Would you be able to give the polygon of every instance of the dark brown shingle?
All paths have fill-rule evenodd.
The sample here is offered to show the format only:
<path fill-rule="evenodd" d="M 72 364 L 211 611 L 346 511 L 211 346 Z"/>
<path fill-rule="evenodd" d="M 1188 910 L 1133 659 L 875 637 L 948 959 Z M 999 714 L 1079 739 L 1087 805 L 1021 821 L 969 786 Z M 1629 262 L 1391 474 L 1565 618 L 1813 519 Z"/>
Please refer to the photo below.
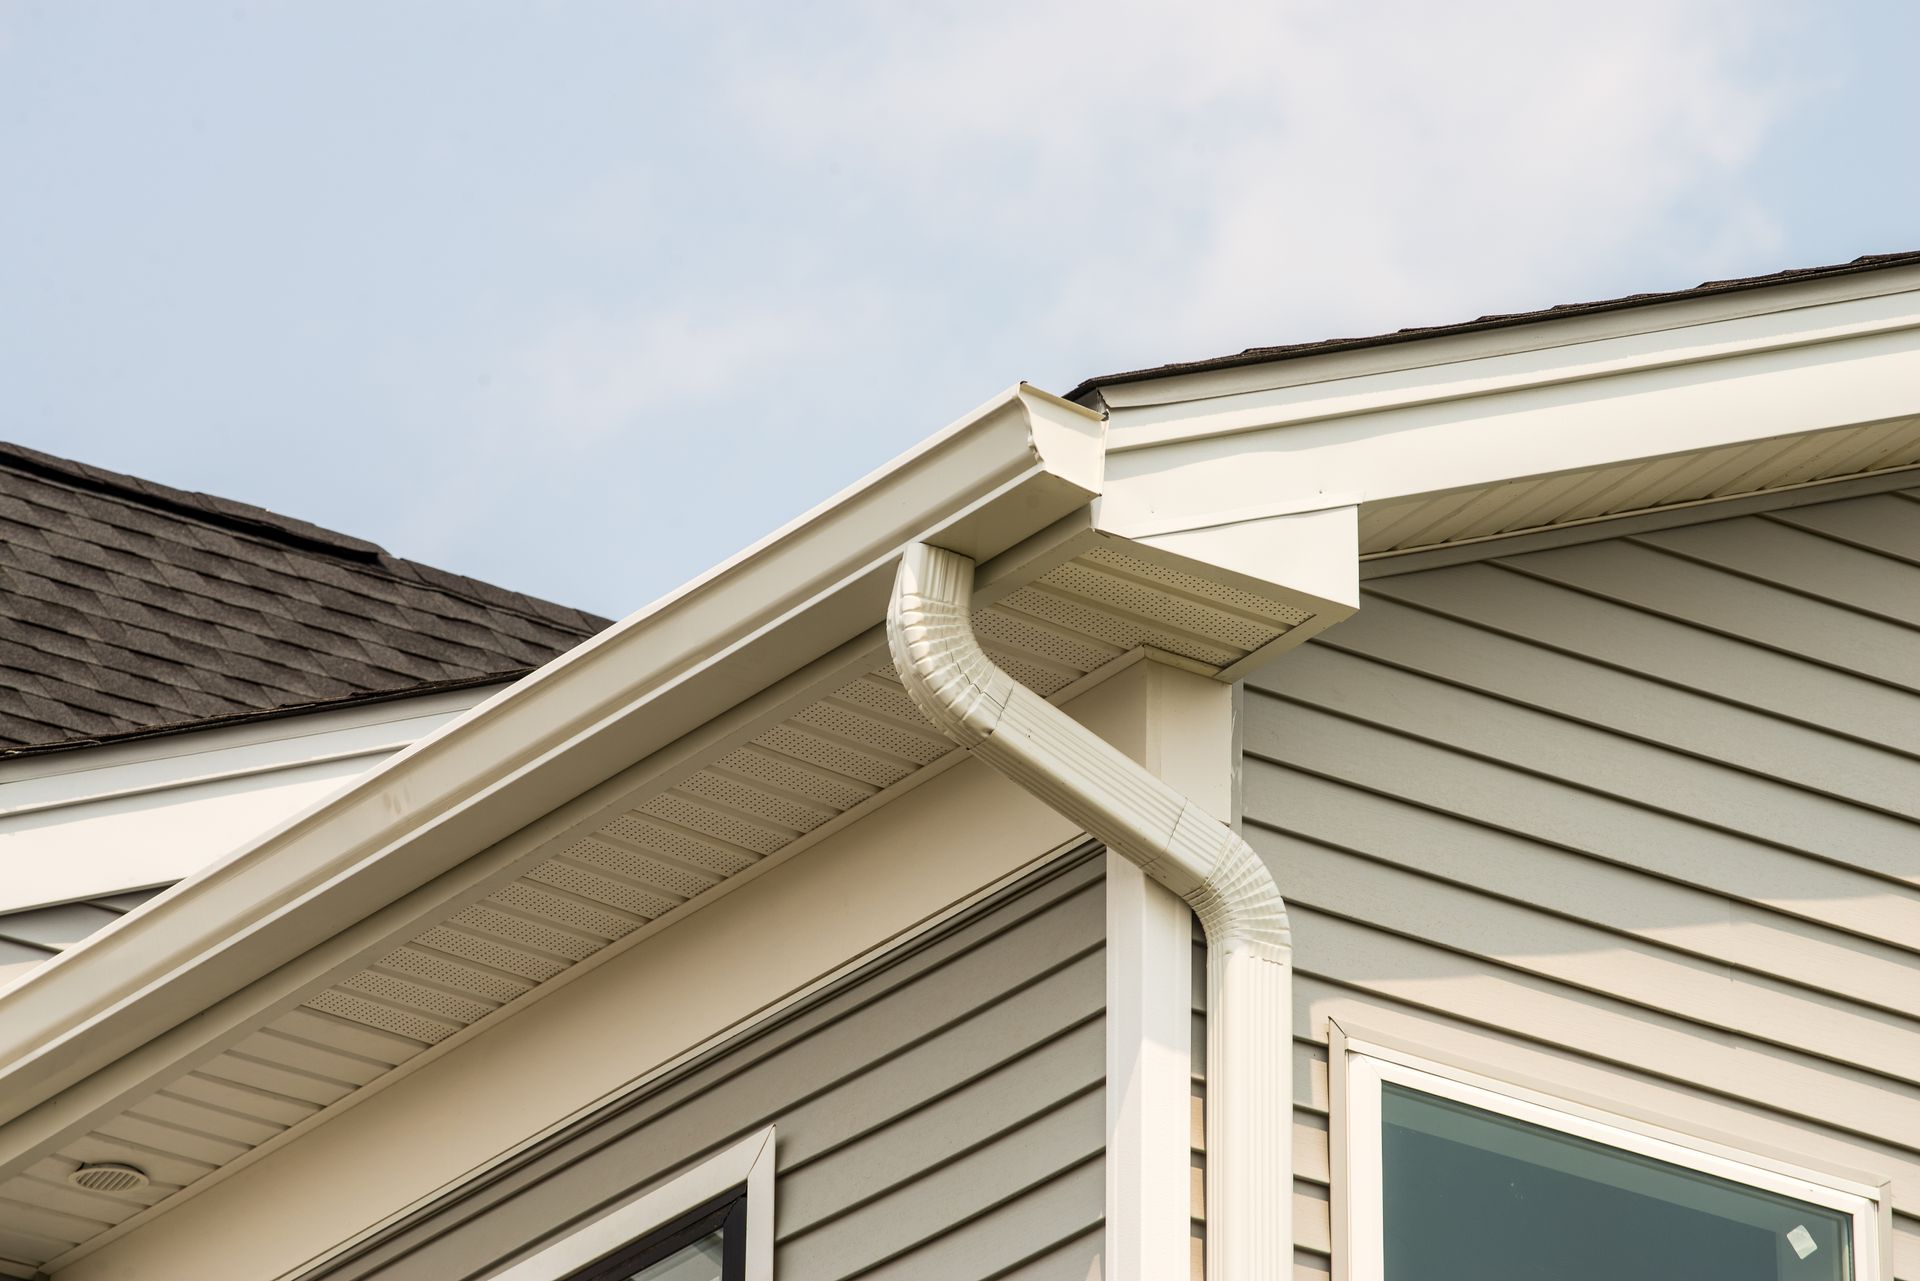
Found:
<path fill-rule="evenodd" d="M 0 442 L 0 753 L 135 735 L 220 720 L 510 678 L 552 659 L 607 625 L 604 619 L 390 556 L 377 545 L 256 507 L 155 484 Z"/>

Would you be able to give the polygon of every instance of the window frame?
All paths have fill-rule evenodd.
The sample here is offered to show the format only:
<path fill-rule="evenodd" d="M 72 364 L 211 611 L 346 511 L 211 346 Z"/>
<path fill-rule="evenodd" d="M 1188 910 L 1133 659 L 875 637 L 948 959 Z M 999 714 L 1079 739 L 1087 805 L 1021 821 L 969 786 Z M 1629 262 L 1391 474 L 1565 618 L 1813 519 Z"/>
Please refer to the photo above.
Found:
<path fill-rule="evenodd" d="M 775 1130 L 766 1126 L 661 1185 L 561 1237 L 497 1275 L 494 1281 L 590 1281 L 606 1269 L 631 1263 L 635 1270 L 653 1261 L 653 1252 L 673 1242 L 676 1249 L 723 1225 L 727 1230 L 724 1281 L 772 1281 Z"/>
<path fill-rule="evenodd" d="M 1610 1147 L 1815 1205 L 1851 1217 L 1853 1281 L 1880 1281 L 1884 1276 L 1882 1221 L 1887 1213 L 1882 1189 L 1725 1145 L 1676 1130 L 1376 1046 L 1343 1040 L 1338 1155 L 1343 1158 L 1335 1174 L 1339 1239 L 1344 1257 L 1336 1260 L 1335 1276 L 1343 1281 L 1384 1281 L 1384 1206 L 1381 1111 L 1384 1084 L 1391 1083 Z"/>
<path fill-rule="evenodd" d="M 743 1281 L 745 1218 L 747 1195 L 745 1188 L 738 1188 L 676 1221 L 654 1229 L 642 1237 L 572 1273 L 566 1281 L 619 1281 L 665 1260 L 719 1230 L 722 1235 L 722 1261 L 720 1281 Z"/>

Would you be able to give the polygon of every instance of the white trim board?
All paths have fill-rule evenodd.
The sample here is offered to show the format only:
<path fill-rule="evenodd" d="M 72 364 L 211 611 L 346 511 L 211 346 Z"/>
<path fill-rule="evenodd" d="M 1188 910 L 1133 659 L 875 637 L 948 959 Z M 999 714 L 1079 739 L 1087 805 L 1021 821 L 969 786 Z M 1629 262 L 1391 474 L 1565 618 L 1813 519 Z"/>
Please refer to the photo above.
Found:
<path fill-rule="evenodd" d="M 96 772 L 109 771 L 111 788 L 176 778 L 184 760 L 201 762 L 188 771 L 195 775 L 222 772 L 230 759 L 243 760 L 250 755 L 266 760 L 338 750 L 336 739 L 356 742 L 351 733 L 410 721 L 466 711 L 498 693 L 512 681 L 503 681 L 391 698 L 339 708 L 317 708 L 234 724 L 188 729 L 127 740 L 0 759 L 0 813 L 22 806 L 97 795 L 101 787 Z M 329 747 L 303 748 L 300 742 L 311 737 L 327 740 Z"/>
<path fill-rule="evenodd" d="M 1430 368 L 1468 360 L 1536 352 L 1630 335 L 1663 333 L 1724 321 L 1905 292 L 1920 287 L 1920 266 L 1909 264 L 1818 279 L 1769 282 L 1736 291 L 1557 317 L 1551 316 L 1463 333 L 1412 336 L 1338 351 L 1306 352 L 1228 367 L 1104 382 L 1092 391 L 1109 410 L 1122 411 L 1232 397 L 1273 389 Z"/>
<path fill-rule="evenodd" d="M 304 713 L 253 724 L 179 733 L 133 743 L 86 748 L 0 763 L 0 913 L 86 899 L 182 880 L 373 769 L 382 760 L 437 731 L 500 690 L 493 685 L 392 700 L 369 706 Z"/>
<path fill-rule="evenodd" d="M 773 1281 L 775 1129 L 769 1125 L 664 1184 L 576 1230 L 495 1276 L 494 1281 L 558 1281 L 738 1186 L 747 1190 L 745 1281 Z"/>
<path fill-rule="evenodd" d="M 1191 1073 L 1193 916 L 1187 904 L 1125 857 L 1110 852 L 1105 855 L 1107 943 L 1106 1086 L 1107 1137 L 1104 1281 L 1150 1281 L 1179 1276 L 1188 1265 L 1191 1243 L 1189 1196 L 1191 1136 Z"/>
<path fill-rule="evenodd" d="M 1788 441 L 1835 429 L 1906 422 L 1920 409 L 1920 295 L 1912 287 L 1920 273 L 1899 272 L 1908 289 L 1704 322 L 1691 328 L 1621 333 L 1535 351 L 1463 355 L 1455 363 L 1340 377 L 1218 398 L 1113 411 L 1101 527 L 1122 535 L 1179 521 L 1199 526 L 1224 511 L 1295 510 L 1314 502 L 1359 501 L 1364 509 L 1428 495 L 1490 491 L 1511 481 L 1584 473 L 1767 441 Z"/>

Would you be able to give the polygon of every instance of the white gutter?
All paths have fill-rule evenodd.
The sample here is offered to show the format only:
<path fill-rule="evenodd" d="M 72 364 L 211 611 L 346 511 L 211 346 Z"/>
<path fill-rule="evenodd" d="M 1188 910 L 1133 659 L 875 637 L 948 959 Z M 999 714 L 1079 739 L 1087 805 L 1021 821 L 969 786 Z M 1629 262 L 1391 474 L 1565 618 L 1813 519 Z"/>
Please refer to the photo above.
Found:
<path fill-rule="evenodd" d="M 1211 1281 L 1272 1281 L 1291 1276 L 1291 946 L 1285 907 L 1270 874 L 1254 851 L 1232 830 L 994 665 L 974 636 L 970 616 L 974 563 L 962 555 L 916 542 L 901 557 L 886 626 L 897 674 L 919 709 L 948 736 L 1074 821 L 1194 906 L 1208 938 L 1207 1274 Z"/>
<path fill-rule="evenodd" d="M 899 547 L 930 536 L 990 559 L 1083 507 L 1101 491 L 1103 423 L 1099 416 L 1024 385 L 1013 388 L 764 540 L 555 661 L 383 763 L 356 784 L 265 834 L 0 992 L 0 1175 L 50 1142 L 150 1091 L 184 1062 L 234 1040 L 320 983 L 384 953 L 540 859 L 542 846 L 730 733 L 724 719 L 762 700 L 783 706 L 813 664 L 863 644 L 885 602 Z"/>

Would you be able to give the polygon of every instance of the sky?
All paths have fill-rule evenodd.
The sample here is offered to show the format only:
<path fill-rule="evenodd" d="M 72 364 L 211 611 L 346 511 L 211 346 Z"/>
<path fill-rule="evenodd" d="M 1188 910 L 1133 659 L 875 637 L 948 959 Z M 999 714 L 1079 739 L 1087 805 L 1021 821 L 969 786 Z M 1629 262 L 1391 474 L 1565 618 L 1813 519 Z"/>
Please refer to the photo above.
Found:
<path fill-rule="evenodd" d="M 1060 393 L 1090 375 L 1292 341 L 1367 333 L 1919 248 L 1920 4 L 1715 0 L 1183 3 L 623 3 L 454 0 L 0 1 L 0 440 L 267 507 L 379 542 L 394 553 L 617 618 L 642 606 L 1021 379 Z"/>

